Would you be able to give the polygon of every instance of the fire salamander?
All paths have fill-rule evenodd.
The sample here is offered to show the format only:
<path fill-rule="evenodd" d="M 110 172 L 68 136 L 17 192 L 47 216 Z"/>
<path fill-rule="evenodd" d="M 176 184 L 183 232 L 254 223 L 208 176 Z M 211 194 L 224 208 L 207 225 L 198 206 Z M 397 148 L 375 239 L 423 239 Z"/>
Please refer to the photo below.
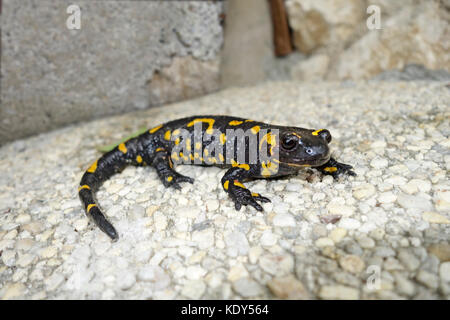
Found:
<path fill-rule="evenodd" d="M 270 178 L 295 174 L 303 167 L 314 167 L 326 175 L 332 175 L 335 179 L 341 174 L 355 175 L 352 166 L 338 162 L 330 156 L 329 144 L 332 138 L 330 133 L 327 129 L 313 130 L 296 127 L 278 126 L 241 118 L 226 116 L 194 116 L 161 124 L 141 134 L 122 143 L 96 160 L 87 170 L 82 177 L 78 191 L 86 212 L 94 221 L 101 230 L 114 240 L 118 239 L 118 233 L 102 213 L 94 199 L 94 195 L 102 183 L 127 165 L 143 166 L 148 165 L 154 167 L 164 186 L 180 189 L 180 182 L 193 183 L 193 179 L 178 173 L 174 170 L 174 164 L 190 164 L 228 168 L 221 180 L 222 186 L 234 202 L 236 210 L 240 210 L 242 205 L 249 205 L 260 211 L 264 210 L 258 202 L 271 202 L 268 198 L 247 189 L 242 183 L 252 178 Z"/>

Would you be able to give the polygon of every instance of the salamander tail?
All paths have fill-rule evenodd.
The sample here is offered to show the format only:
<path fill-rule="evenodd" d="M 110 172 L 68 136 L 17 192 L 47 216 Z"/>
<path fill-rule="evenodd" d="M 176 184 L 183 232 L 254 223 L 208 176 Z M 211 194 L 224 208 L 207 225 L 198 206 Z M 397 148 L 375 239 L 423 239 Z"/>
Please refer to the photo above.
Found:
<path fill-rule="evenodd" d="M 84 206 L 87 215 L 92 218 L 96 225 L 114 241 L 118 239 L 118 233 L 99 208 L 95 200 L 94 195 L 102 183 L 114 174 L 122 169 L 126 164 L 126 155 L 117 148 L 105 154 L 91 165 L 84 174 L 81 180 L 79 189 L 78 190 L 79 196 Z"/>
<path fill-rule="evenodd" d="M 84 205 L 85 210 L 87 215 L 91 217 L 97 226 L 104 232 L 115 242 L 119 237 L 117 232 L 113 226 L 106 218 L 100 210 L 97 204 L 94 199 L 93 192 L 90 186 L 86 184 L 80 186 L 79 191 L 79 196 Z"/>

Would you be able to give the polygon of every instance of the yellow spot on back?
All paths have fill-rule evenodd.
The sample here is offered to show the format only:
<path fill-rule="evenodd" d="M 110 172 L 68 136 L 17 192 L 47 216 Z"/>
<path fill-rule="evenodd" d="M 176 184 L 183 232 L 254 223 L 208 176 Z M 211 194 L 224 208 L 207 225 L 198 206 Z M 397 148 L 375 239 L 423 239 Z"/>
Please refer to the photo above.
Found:
<path fill-rule="evenodd" d="M 269 144 L 273 146 L 276 145 L 276 135 L 274 135 L 269 132 L 270 133 L 267 133 L 261 138 L 260 143 L 260 147 L 259 145 L 260 150 L 261 150 L 263 142 L 266 141 L 268 145 Z"/>
<path fill-rule="evenodd" d="M 213 132 L 213 125 L 215 121 L 214 119 L 210 118 L 197 118 L 187 124 L 187 127 L 190 127 L 194 125 L 199 122 L 203 122 L 208 123 L 209 126 L 208 127 L 206 131 L 207 134 L 212 134 Z"/>
<path fill-rule="evenodd" d="M 337 171 L 337 168 L 335 167 L 327 167 L 323 169 L 324 171 L 332 173 L 333 172 Z"/>
<path fill-rule="evenodd" d="M 208 156 L 209 152 L 207 148 L 205 148 L 204 151 L 204 155 L 207 156 Z"/>
<path fill-rule="evenodd" d="M 231 159 L 232 168 L 233 167 L 237 167 L 245 169 L 247 172 L 250 168 L 248 164 L 239 164 L 235 161 L 233 160 L 235 159 Z"/>
<path fill-rule="evenodd" d="M 222 133 L 219 138 L 222 145 L 225 144 L 226 140 L 226 136 L 225 133 Z"/>
<path fill-rule="evenodd" d="M 125 154 L 127 153 L 127 149 L 124 143 L 120 143 L 122 144 L 119 144 L 118 148 L 121 152 Z"/>
<path fill-rule="evenodd" d="M 180 130 L 178 129 L 177 129 L 173 131 L 172 134 L 172 135 L 176 136 L 180 134 Z"/>
<path fill-rule="evenodd" d="M 260 130 L 260 126 L 255 126 L 251 128 L 251 132 L 254 134 L 257 134 Z"/>
<path fill-rule="evenodd" d="M 292 134 L 299 138 L 300 140 L 301 138 L 302 137 L 298 134 L 294 132 Z"/>
<path fill-rule="evenodd" d="M 170 140 L 171 136 L 171 131 L 169 130 L 167 130 L 164 135 L 165 140 Z"/>
<path fill-rule="evenodd" d="M 197 142 L 195 145 L 195 149 L 199 149 L 197 150 L 201 149 L 202 145 L 201 142 Z"/>
<path fill-rule="evenodd" d="M 261 196 L 257 193 L 252 193 L 250 194 L 254 197 L 258 197 Z"/>
<path fill-rule="evenodd" d="M 239 125 L 243 123 L 243 121 L 235 120 L 232 121 L 231 122 L 230 120 L 229 125 L 234 126 L 235 126 Z"/>
<path fill-rule="evenodd" d="M 254 122 L 254 120 L 245 120 L 245 122 Z"/>
<path fill-rule="evenodd" d="M 186 139 L 186 145 L 185 143 L 186 149 L 187 151 L 191 151 L 191 139 L 189 138 Z"/>
<path fill-rule="evenodd" d="M 136 160 L 138 163 L 142 163 L 143 160 L 141 156 L 139 154 L 136 158 Z"/>
<path fill-rule="evenodd" d="M 78 188 L 78 192 L 82 190 L 82 189 L 86 189 L 90 190 L 90 187 L 87 185 L 83 185 Z"/>
<path fill-rule="evenodd" d="M 179 159 L 178 156 L 174 151 L 171 156 L 171 158 L 175 160 L 176 161 L 180 160 Z"/>
<path fill-rule="evenodd" d="M 218 156 L 221 162 L 224 162 L 224 157 L 222 153 L 219 153 Z"/>
<path fill-rule="evenodd" d="M 316 136 L 323 130 L 325 129 L 320 129 L 318 130 L 317 130 L 313 132 L 312 131 L 312 135 Z"/>
<path fill-rule="evenodd" d="M 180 141 L 180 138 L 177 138 L 175 141 L 175 145 L 178 145 Z"/>
<path fill-rule="evenodd" d="M 94 173 L 96 171 L 97 167 L 98 160 L 97 160 L 88 168 L 87 172 L 92 173 Z"/>
<path fill-rule="evenodd" d="M 163 150 L 165 149 L 160 147 L 156 149 L 156 152 L 165 151 Z"/>
<path fill-rule="evenodd" d="M 95 204 L 90 204 L 86 207 L 88 208 L 86 209 L 88 213 L 93 207 L 97 207 L 97 205 Z"/>
<path fill-rule="evenodd" d="M 159 130 L 162 126 L 162 124 L 149 130 L 149 133 L 153 134 L 154 133 Z"/>
<path fill-rule="evenodd" d="M 168 178 L 167 176 L 167 181 L 170 182 L 174 179 L 172 178 L 174 177 L 170 176 Z"/>
<path fill-rule="evenodd" d="M 246 188 L 243 184 L 236 180 L 234 182 L 235 187 L 236 186 L 238 186 L 242 188 L 246 189 Z"/>
<path fill-rule="evenodd" d="M 227 190 L 228 190 L 229 185 L 229 181 L 228 180 L 226 181 L 225 182 L 223 185 L 226 191 Z"/>

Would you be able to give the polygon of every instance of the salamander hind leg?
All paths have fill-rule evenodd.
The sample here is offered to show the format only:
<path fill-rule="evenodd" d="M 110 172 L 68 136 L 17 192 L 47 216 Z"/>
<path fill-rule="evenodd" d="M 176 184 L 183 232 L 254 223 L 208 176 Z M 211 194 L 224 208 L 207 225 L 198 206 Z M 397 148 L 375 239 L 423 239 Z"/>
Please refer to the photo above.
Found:
<path fill-rule="evenodd" d="M 244 186 L 240 181 L 246 178 L 248 178 L 252 176 L 251 169 L 247 170 L 244 168 L 231 168 L 224 175 L 221 180 L 223 188 L 227 192 L 234 202 L 236 210 L 240 210 L 243 205 L 250 205 L 259 211 L 263 211 L 262 206 L 256 201 L 263 202 L 270 202 L 270 199 L 262 196 L 257 193 L 253 193 Z"/>
<path fill-rule="evenodd" d="M 178 190 L 182 189 L 179 183 L 184 182 L 193 183 L 194 179 L 180 174 L 173 169 L 173 165 L 170 157 L 167 152 L 163 151 L 158 151 L 153 161 L 152 165 L 156 170 L 159 177 L 165 187 L 173 187 Z"/>
<path fill-rule="evenodd" d="M 352 169 L 354 168 L 350 165 L 346 164 L 337 162 L 334 158 L 330 158 L 328 162 L 321 166 L 316 168 L 321 172 L 326 175 L 332 175 L 334 179 L 338 179 L 339 175 L 344 174 L 350 175 L 352 176 L 356 176 L 356 174 Z"/>

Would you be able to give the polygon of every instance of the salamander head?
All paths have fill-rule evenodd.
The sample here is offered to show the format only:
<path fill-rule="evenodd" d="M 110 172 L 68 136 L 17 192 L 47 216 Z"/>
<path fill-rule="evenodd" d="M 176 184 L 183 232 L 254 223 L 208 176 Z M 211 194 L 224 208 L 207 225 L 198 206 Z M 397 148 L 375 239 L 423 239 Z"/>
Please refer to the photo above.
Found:
<path fill-rule="evenodd" d="M 332 138 L 330 133 L 327 129 L 311 130 L 299 128 L 290 128 L 280 132 L 279 145 L 279 154 L 280 162 L 292 167 L 313 166 L 319 166 L 324 164 L 330 160 L 330 150 L 328 146 Z"/>

